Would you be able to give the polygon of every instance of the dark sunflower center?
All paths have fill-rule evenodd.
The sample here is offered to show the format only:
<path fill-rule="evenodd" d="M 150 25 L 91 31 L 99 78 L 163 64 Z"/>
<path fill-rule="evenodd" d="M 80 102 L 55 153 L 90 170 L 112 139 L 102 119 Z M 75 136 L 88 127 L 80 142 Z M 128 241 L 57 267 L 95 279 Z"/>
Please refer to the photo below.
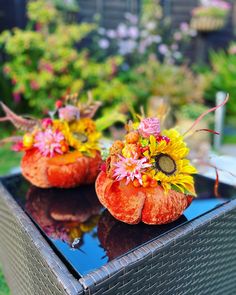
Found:
<path fill-rule="evenodd" d="M 85 134 L 77 132 L 73 132 L 73 134 L 75 138 L 83 143 L 86 143 L 88 140 L 88 138 Z"/>
<path fill-rule="evenodd" d="M 155 165 L 156 169 L 162 172 L 167 175 L 171 175 L 175 173 L 176 171 L 176 164 L 174 160 L 168 155 L 164 154 L 160 154 L 155 157 Z"/>

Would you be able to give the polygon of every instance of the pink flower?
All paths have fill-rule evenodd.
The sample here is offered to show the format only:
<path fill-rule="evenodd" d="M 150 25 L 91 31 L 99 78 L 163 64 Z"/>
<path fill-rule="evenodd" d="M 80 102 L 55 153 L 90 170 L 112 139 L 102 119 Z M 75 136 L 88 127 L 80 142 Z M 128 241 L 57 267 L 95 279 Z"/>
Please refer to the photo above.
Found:
<path fill-rule="evenodd" d="M 51 118 L 44 118 L 42 121 L 42 127 L 46 129 L 48 127 L 53 125 L 53 122 Z"/>
<path fill-rule="evenodd" d="M 56 154 L 63 154 L 61 143 L 61 142 L 65 140 L 64 135 L 59 131 L 58 130 L 54 131 L 51 129 L 46 129 L 48 130 L 38 132 L 35 136 L 35 142 L 34 147 L 38 148 L 41 154 L 45 157 L 52 157 Z"/>
<path fill-rule="evenodd" d="M 72 105 L 66 105 L 68 106 L 59 109 L 59 118 L 64 120 L 70 122 L 74 120 L 78 120 L 80 117 L 80 113 L 78 108 Z"/>
<path fill-rule="evenodd" d="M 36 80 L 32 80 L 30 83 L 30 87 L 34 90 L 38 90 L 40 87 L 37 81 Z"/>
<path fill-rule="evenodd" d="M 11 69 L 8 65 L 7 65 L 3 67 L 3 71 L 5 75 L 6 73 L 6 75 L 10 73 Z"/>
<path fill-rule="evenodd" d="M 166 55 L 169 53 L 169 50 L 167 45 L 163 44 L 162 44 L 160 45 L 159 45 L 158 49 L 161 54 Z"/>
<path fill-rule="evenodd" d="M 21 93 L 19 92 L 13 92 L 13 98 L 15 103 L 19 103 L 21 100 Z"/>
<path fill-rule="evenodd" d="M 183 32 L 187 32 L 189 30 L 189 26 L 188 23 L 184 22 L 183 21 L 180 25 L 180 30 Z"/>
<path fill-rule="evenodd" d="M 152 118 L 146 118 L 141 121 L 139 126 L 138 130 L 141 136 L 145 138 L 149 138 L 151 134 L 152 135 L 156 137 L 160 134 L 160 120 L 154 117 Z"/>
<path fill-rule="evenodd" d="M 229 49 L 229 54 L 233 54 L 232 55 L 236 54 L 236 45 L 232 45 Z"/>
<path fill-rule="evenodd" d="M 141 159 L 125 158 L 119 155 L 120 161 L 113 165 L 116 167 L 116 168 L 114 172 L 114 178 L 115 176 L 117 181 L 121 181 L 122 179 L 126 179 L 126 184 L 130 183 L 129 182 L 134 180 L 136 178 L 142 186 L 142 177 L 141 172 L 145 169 L 152 166 L 152 165 L 147 163 L 147 159 L 145 157 Z"/>
<path fill-rule="evenodd" d="M 22 141 L 19 141 L 15 143 L 11 148 L 11 150 L 16 151 L 14 152 L 19 152 L 23 150 L 24 149 Z"/>

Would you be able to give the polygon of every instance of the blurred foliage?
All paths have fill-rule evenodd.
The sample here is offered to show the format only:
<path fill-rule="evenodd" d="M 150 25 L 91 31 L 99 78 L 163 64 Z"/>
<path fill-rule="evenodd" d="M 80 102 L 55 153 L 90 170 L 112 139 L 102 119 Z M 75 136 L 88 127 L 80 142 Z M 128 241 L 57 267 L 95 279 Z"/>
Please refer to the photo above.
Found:
<path fill-rule="evenodd" d="M 180 119 L 186 119 L 195 120 L 203 113 L 209 109 L 210 108 L 204 105 L 205 104 L 196 103 L 192 103 L 190 104 L 186 104 L 180 107 L 179 111 L 177 115 Z M 214 114 L 210 113 L 205 117 L 202 119 L 209 122 L 213 122 L 213 115 Z"/>
<path fill-rule="evenodd" d="M 171 107 L 173 112 L 180 111 L 181 106 L 195 102 L 198 103 L 203 103 L 203 93 L 207 84 L 207 80 L 201 75 L 194 75 L 191 70 L 184 66 L 178 66 L 165 63 L 161 63 L 154 57 L 150 57 L 145 64 L 139 65 L 139 66 L 123 75 L 123 78 L 130 86 L 137 99 L 136 102 L 136 107 L 142 105 L 146 105 L 147 108 L 148 99 L 152 97 L 162 98 L 168 102 Z"/>
<path fill-rule="evenodd" d="M 12 152 L 10 144 L 7 145 L 4 145 L 0 150 L 0 176 L 6 175 L 10 173 L 11 169 L 15 168 L 20 166 L 20 161 L 22 156 L 20 153 Z M 0 282 L 1 284 L 1 279 L 0 278 Z M 1 295 L 1 291 L 0 294 Z M 0 286 L 1 288 L 1 285 Z"/>
<path fill-rule="evenodd" d="M 70 93 L 78 93 L 82 101 L 87 95 L 87 91 L 91 89 L 95 99 L 98 99 L 109 105 L 113 102 L 117 103 L 131 96 L 128 86 L 124 85 L 114 77 L 122 61 L 121 57 L 111 57 L 99 63 L 92 59 L 86 50 L 78 50 L 78 45 L 92 30 L 96 29 L 94 25 L 85 23 L 79 24 L 68 24 L 63 21 L 60 11 L 55 8 L 51 1 L 37 0 L 28 2 L 27 10 L 29 20 L 26 31 L 16 28 L 11 31 L 5 31 L 0 36 L 0 45 L 7 56 L 7 60 L 4 64 L 3 69 L 5 80 L 10 79 L 12 86 L 13 100 L 19 104 L 27 102 L 27 104 L 24 108 L 30 113 L 37 114 L 45 112 L 53 106 L 56 99 L 59 99 Z"/>
<path fill-rule="evenodd" d="M 228 104 L 227 102 L 226 110 L 227 114 L 226 119 L 232 121 L 230 118 L 236 118 L 236 54 L 229 54 L 223 51 L 219 52 L 211 52 L 210 57 L 211 68 L 205 69 L 205 75 L 207 76 L 211 75 L 212 77 L 211 82 L 206 89 L 205 96 L 208 101 L 215 101 L 215 96 L 218 91 L 223 91 L 229 93 L 230 97 Z"/>
<path fill-rule="evenodd" d="M 78 12 L 79 9 L 78 4 L 76 0 L 52 0 L 54 5 L 58 8 L 65 11 Z"/>

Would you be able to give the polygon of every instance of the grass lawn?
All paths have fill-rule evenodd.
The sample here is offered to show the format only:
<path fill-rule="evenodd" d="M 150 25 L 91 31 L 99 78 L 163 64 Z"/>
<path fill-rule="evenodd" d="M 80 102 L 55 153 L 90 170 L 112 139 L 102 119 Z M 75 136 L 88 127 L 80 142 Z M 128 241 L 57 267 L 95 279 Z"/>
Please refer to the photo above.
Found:
<path fill-rule="evenodd" d="M 10 292 L 8 287 L 3 276 L 3 274 L 1 270 L 1 267 L 0 270 L 0 295 L 10 295 Z"/>
<path fill-rule="evenodd" d="M 2 176 L 8 174 L 13 167 L 17 167 L 20 165 L 20 161 L 22 154 L 20 153 L 15 152 L 10 149 L 10 146 L 6 145 L 0 148 L 0 176 Z"/>
<path fill-rule="evenodd" d="M 228 144 L 236 144 L 236 134 L 234 135 L 235 134 L 231 135 L 224 135 L 223 138 L 223 143 Z"/>
<path fill-rule="evenodd" d="M 13 167 L 15 167 L 19 166 L 20 162 L 21 155 L 20 153 L 16 153 L 12 151 L 11 151 L 9 146 L 5 146 L 0 148 L 0 176 L 2 176 L 8 174 Z M 0 266 L 0 295 L 9 295 L 10 293 L 9 289 L 7 285 L 3 276 L 3 274 Z"/>

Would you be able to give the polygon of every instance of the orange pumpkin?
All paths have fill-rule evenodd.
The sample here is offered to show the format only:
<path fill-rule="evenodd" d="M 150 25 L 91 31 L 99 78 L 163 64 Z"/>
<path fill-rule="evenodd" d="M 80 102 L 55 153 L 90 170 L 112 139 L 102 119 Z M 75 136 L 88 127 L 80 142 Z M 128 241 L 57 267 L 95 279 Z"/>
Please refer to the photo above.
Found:
<path fill-rule="evenodd" d="M 170 189 L 166 194 L 161 186 L 143 188 L 145 187 L 134 187 L 132 183 L 126 184 L 124 180 L 118 181 L 111 179 L 103 170 L 99 175 L 96 181 L 96 191 L 99 199 L 103 206 L 108 209 L 111 214 L 117 219 L 128 224 L 136 224 L 142 221 L 147 224 L 157 225 L 160 224 L 166 224 L 175 221 L 182 215 L 184 211 L 191 203 L 193 198 L 192 197 Z"/>
<path fill-rule="evenodd" d="M 21 163 L 22 173 L 24 177 L 28 180 L 34 185 L 38 187 L 45 188 L 55 187 L 62 188 L 70 188 L 78 186 L 82 184 L 89 184 L 94 183 L 99 172 L 99 169 L 102 162 L 100 151 L 95 153 L 94 157 L 87 157 L 76 151 L 68 153 L 64 155 L 59 155 L 53 158 L 43 157 L 37 149 L 31 149 L 26 151 L 22 159 Z"/>

